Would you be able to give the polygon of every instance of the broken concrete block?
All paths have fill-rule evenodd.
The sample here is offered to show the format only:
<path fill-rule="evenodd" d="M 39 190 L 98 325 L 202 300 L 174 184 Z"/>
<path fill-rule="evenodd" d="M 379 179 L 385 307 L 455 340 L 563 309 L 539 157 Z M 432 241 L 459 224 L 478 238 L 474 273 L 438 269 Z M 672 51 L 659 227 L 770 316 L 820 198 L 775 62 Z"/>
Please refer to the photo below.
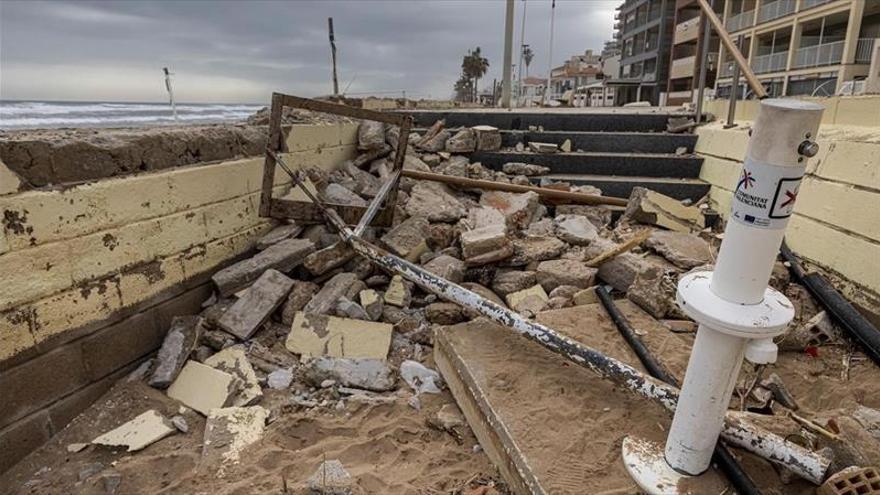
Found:
<path fill-rule="evenodd" d="M 443 162 L 433 171 L 445 175 L 464 177 L 468 176 L 469 159 L 463 156 L 452 156 L 450 159 Z"/>
<path fill-rule="evenodd" d="M 289 388 L 294 378 L 292 370 L 285 368 L 278 368 L 267 375 L 267 385 L 272 389 L 277 390 L 281 390 Z"/>
<path fill-rule="evenodd" d="M 257 240 L 256 249 L 263 250 L 272 245 L 281 241 L 297 237 L 302 232 L 303 227 L 299 225 L 290 223 L 292 224 L 282 224 L 272 230 Z"/>
<path fill-rule="evenodd" d="M 475 151 L 476 147 L 476 133 L 471 129 L 467 128 L 459 131 L 457 133 L 446 140 L 445 147 L 446 151 L 452 153 L 469 153 Z"/>
<path fill-rule="evenodd" d="M 676 270 L 666 269 L 659 265 L 648 265 L 645 269 L 636 274 L 634 281 L 628 288 L 626 297 L 655 318 L 664 318 L 675 306 L 675 301 L 677 286 L 677 274 Z"/>
<path fill-rule="evenodd" d="M 399 368 L 401 377 L 412 389 L 418 395 L 424 393 L 428 393 L 437 394 L 441 393 L 442 379 L 440 375 L 437 371 L 426 367 L 417 361 L 410 360 L 406 360 L 401 363 Z"/>
<path fill-rule="evenodd" d="M 176 433 L 176 429 L 171 422 L 155 410 L 148 410 L 129 421 L 114 429 L 95 438 L 91 443 L 101 445 L 127 447 L 128 453 L 140 450 L 172 434 Z"/>
<path fill-rule="evenodd" d="M 586 216 L 572 215 L 560 215 L 555 218 L 554 222 L 556 227 L 556 236 L 560 239 L 571 244 L 583 246 L 588 245 L 599 236 L 598 231 L 595 225 Z"/>
<path fill-rule="evenodd" d="M 261 440 L 269 413 L 267 409 L 259 406 L 233 407 L 213 409 L 208 416 L 205 427 L 202 454 L 202 465 L 218 466 L 217 474 L 222 477 L 228 468 L 240 462 L 242 453 L 246 447 Z"/>
<path fill-rule="evenodd" d="M 533 262 L 559 258 L 565 250 L 567 246 L 564 242 L 555 237 L 551 237 L 527 236 L 528 237 L 514 239 L 512 243 L 514 254 L 506 263 L 515 266 L 519 266 L 526 265 Z"/>
<path fill-rule="evenodd" d="M 447 129 L 442 129 L 431 137 L 426 139 L 424 138 L 418 143 L 417 147 L 425 151 L 433 153 L 441 152 L 445 149 L 447 140 L 451 137 L 451 133 Z"/>
<path fill-rule="evenodd" d="M 316 387 L 326 380 L 334 380 L 341 386 L 375 391 L 380 392 L 392 390 L 396 387 L 396 378 L 392 369 L 384 360 L 374 359 L 354 359 L 322 357 L 308 361 L 303 368 L 303 378 Z"/>
<path fill-rule="evenodd" d="M 567 153 L 572 151 L 572 144 L 570 139 L 565 139 L 561 145 L 559 147 L 560 151 Z"/>
<path fill-rule="evenodd" d="M 655 230 L 645 242 L 646 246 L 654 250 L 676 266 L 686 270 L 713 262 L 713 251 L 708 242 L 694 234 L 660 230 Z"/>
<path fill-rule="evenodd" d="M 551 143 L 546 143 L 530 141 L 528 144 L 529 149 L 533 152 L 538 153 L 556 153 L 558 150 L 558 145 Z"/>
<path fill-rule="evenodd" d="M 451 256 L 443 254 L 431 260 L 423 266 L 424 269 L 436 275 L 454 283 L 459 283 L 464 280 L 465 267 L 464 262 Z M 386 302 L 388 300 L 386 294 Z"/>
<path fill-rule="evenodd" d="M 551 299 L 555 297 L 560 297 L 568 299 L 572 299 L 576 293 L 583 289 L 578 287 L 569 285 L 559 285 L 548 294 Z"/>
<path fill-rule="evenodd" d="M 335 310 L 335 312 L 338 316 L 352 319 L 361 320 L 373 321 L 362 306 L 354 302 L 347 298 L 342 298 L 337 303 Z"/>
<path fill-rule="evenodd" d="M 308 255 L 315 251 L 314 243 L 306 239 L 289 239 L 270 246 L 253 257 L 230 266 L 215 273 L 212 279 L 216 285 L 222 297 L 228 297 L 240 290 L 247 287 L 263 274 L 267 269 L 275 269 L 285 274 L 302 263 Z"/>
<path fill-rule="evenodd" d="M 286 347 L 289 351 L 306 357 L 325 356 L 353 358 L 364 358 L 385 359 L 390 346 L 393 326 L 389 324 L 298 312 L 286 341 Z"/>
<path fill-rule="evenodd" d="M 536 192 L 517 193 L 513 193 L 498 191 L 486 191 L 481 195 L 480 204 L 494 208 L 500 211 L 505 217 L 506 226 L 516 230 L 521 230 L 526 228 L 538 217 L 539 197 Z"/>
<path fill-rule="evenodd" d="M 537 282 L 543 287 L 545 291 L 551 291 L 557 287 L 563 285 L 574 286 L 580 288 L 586 288 L 595 285 L 595 281 L 598 270 L 587 266 L 583 263 L 579 261 L 566 259 L 544 261 L 538 264 L 536 272 Z"/>
<path fill-rule="evenodd" d="M 316 284 L 309 281 L 294 280 L 293 286 L 283 306 L 282 311 L 281 320 L 283 324 L 288 325 L 292 324 L 295 313 L 303 309 L 308 302 L 309 302 L 321 287 Z"/>
<path fill-rule="evenodd" d="M 508 294 L 506 296 L 507 305 L 513 310 L 522 314 L 535 315 L 546 307 L 547 302 L 549 298 L 545 291 L 540 284 L 535 286 L 519 291 Z"/>
<path fill-rule="evenodd" d="M 176 379 L 167 390 L 167 394 L 170 398 L 180 401 L 185 405 L 207 416 L 211 409 L 225 407 L 230 404 L 241 382 L 231 374 L 218 370 L 207 365 L 190 360 L 186 364 Z"/>
<path fill-rule="evenodd" d="M 387 289 L 384 295 L 384 302 L 397 307 L 404 308 L 409 306 L 411 299 L 411 292 L 409 288 L 405 283 L 401 275 L 395 275 L 391 280 Z"/>
<path fill-rule="evenodd" d="M 179 316 L 173 318 L 169 329 L 155 359 L 156 364 L 148 383 L 152 387 L 163 389 L 168 387 L 175 379 L 191 353 L 198 343 L 202 328 L 202 318 L 198 316 Z"/>
<path fill-rule="evenodd" d="M 481 264 L 506 258 L 513 254 L 513 249 L 510 242 L 505 225 L 501 223 L 473 229 L 461 233 L 460 238 L 463 257 L 471 264 L 472 259 L 488 253 L 499 253 L 495 257 Z M 508 255 L 503 256 L 504 252 Z"/>
<path fill-rule="evenodd" d="M 637 274 L 655 263 L 630 252 L 626 252 L 613 257 L 603 262 L 599 266 L 598 277 L 618 291 L 625 292 L 633 282 Z M 591 243 L 586 252 L 587 259 L 591 259 L 615 247 L 615 242 L 599 237 Z"/>
<path fill-rule="evenodd" d="M 240 380 L 239 389 L 231 402 L 232 406 L 246 406 L 251 405 L 259 401 L 263 395 L 257 376 L 242 346 L 234 346 L 222 350 L 205 360 L 204 364 L 234 376 Z"/>
<path fill-rule="evenodd" d="M 497 225 L 504 225 L 506 221 L 504 216 L 498 209 L 487 206 L 482 206 L 478 208 L 471 208 L 468 212 L 467 222 L 472 228 L 477 229 Z"/>
<path fill-rule="evenodd" d="M 355 256 L 353 249 L 346 243 L 342 241 L 337 241 L 332 245 L 312 253 L 305 258 L 303 265 L 311 274 L 316 276 L 321 275 L 333 269 L 343 265 Z"/>
<path fill-rule="evenodd" d="M 367 201 L 352 191 L 341 185 L 336 183 L 332 183 L 327 185 L 322 194 L 323 198 L 327 203 L 335 205 L 357 206 L 364 207 L 368 205 Z"/>
<path fill-rule="evenodd" d="M 506 308 L 506 302 L 494 292 L 488 288 L 477 283 L 469 282 L 464 282 L 460 285 L 464 288 L 474 292 L 485 299 Z M 481 314 L 473 310 L 465 308 L 462 309 L 467 319 L 473 319 L 481 316 Z"/>
<path fill-rule="evenodd" d="M 478 125 L 471 128 L 475 133 L 476 141 L 476 149 L 482 151 L 496 151 L 500 149 L 502 144 L 502 137 L 498 128 L 486 125 Z"/>
<path fill-rule="evenodd" d="M 557 205 L 556 210 L 557 216 L 566 215 L 579 215 L 587 217 L 594 226 L 600 229 L 608 227 L 612 219 L 612 211 L 610 208 L 603 206 L 577 205 Z"/>
<path fill-rule="evenodd" d="M 367 289 L 360 291 L 359 298 L 361 305 L 366 312 L 371 321 L 376 321 L 381 317 L 384 304 L 384 299 L 379 293 L 372 289 Z"/>
<path fill-rule="evenodd" d="M 324 314 L 335 308 L 336 303 L 341 297 L 346 296 L 349 289 L 355 282 L 359 280 L 355 274 L 347 272 L 343 272 L 334 276 L 324 284 L 323 288 L 316 294 L 311 299 L 302 310 L 312 314 Z"/>
<path fill-rule="evenodd" d="M 501 271 L 497 272 L 492 282 L 492 290 L 500 296 L 504 297 L 511 293 L 523 290 L 536 284 L 537 282 L 536 272 L 530 271 L 511 270 L 509 271 Z"/>
<path fill-rule="evenodd" d="M 223 315 L 217 322 L 218 327 L 242 340 L 248 340 L 286 298 L 294 284 L 294 281 L 277 270 L 271 269 L 265 271 L 240 299 L 235 302 Z"/>
<path fill-rule="evenodd" d="M 426 217 L 418 216 L 412 216 L 390 230 L 380 239 L 383 246 L 393 253 L 411 262 L 416 262 L 422 254 L 428 250 L 428 246 L 426 241 L 430 225 Z"/>
<path fill-rule="evenodd" d="M 354 482 L 352 477 L 339 460 L 334 459 L 322 462 L 314 474 L 308 480 L 308 486 L 310 493 L 317 495 L 351 495 L 353 490 Z"/>
<path fill-rule="evenodd" d="M 449 188 L 443 184 L 435 182 L 426 181 L 417 183 L 412 189 L 410 197 L 405 206 L 406 213 L 410 216 L 422 216 L 433 222 L 454 222 L 467 215 L 467 209 L 456 197 L 452 195 Z"/>
<path fill-rule="evenodd" d="M 358 149 L 362 150 L 381 149 L 385 144 L 385 134 L 384 123 L 375 121 L 366 120 L 362 120 L 359 125 L 358 130 Z"/>
<path fill-rule="evenodd" d="M 518 162 L 510 162 L 503 165 L 502 170 L 506 173 L 512 175 L 521 175 L 529 177 L 534 176 L 544 175 L 549 173 L 551 169 L 549 167 L 533 164 Z"/>
<path fill-rule="evenodd" d="M 596 293 L 598 286 L 594 286 L 582 290 L 574 294 L 572 301 L 575 306 L 580 305 L 593 304 L 599 302 L 598 297 Z"/>
<path fill-rule="evenodd" d="M 427 320 L 432 323 L 442 325 L 452 325 L 460 322 L 465 319 L 465 315 L 463 309 L 457 304 L 445 302 L 436 302 L 428 305 L 425 309 L 425 315 Z"/>
<path fill-rule="evenodd" d="M 708 226 L 703 212 L 697 207 L 683 205 L 680 201 L 642 187 L 634 187 L 630 196 L 626 209 L 619 220 L 623 223 L 638 223 L 651 224 L 680 232 L 690 232 L 702 230 Z"/>

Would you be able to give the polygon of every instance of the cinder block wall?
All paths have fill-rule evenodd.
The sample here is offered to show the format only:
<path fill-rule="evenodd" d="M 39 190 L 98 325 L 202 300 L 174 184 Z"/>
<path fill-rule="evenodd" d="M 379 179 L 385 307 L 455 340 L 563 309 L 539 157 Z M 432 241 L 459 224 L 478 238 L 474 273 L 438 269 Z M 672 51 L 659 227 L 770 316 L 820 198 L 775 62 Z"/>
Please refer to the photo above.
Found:
<path fill-rule="evenodd" d="M 836 283 L 849 299 L 868 312 L 877 321 L 880 314 L 880 269 L 877 264 L 880 257 L 880 126 L 822 125 L 818 138 L 822 151 L 808 162 L 807 170 L 786 235 L 787 243 L 798 255 L 838 276 Z M 711 184 L 710 198 L 719 212 L 726 217 L 729 213 L 733 190 L 739 177 L 748 142 L 747 121 L 737 121 L 741 127 L 724 130 L 719 122 L 698 129 L 696 152 L 705 158 L 700 177 Z M 853 121 L 853 116 L 837 117 Z M 880 119 L 880 109 L 875 117 Z"/>
<path fill-rule="evenodd" d="M 50 437 L 159 346 L 172 316 L 196 313 L 212 290 L 209 278 L 216 269 L 248 253 L 256 239 L 272 227 L 271 221 L 258 217 L 259 195 L 262 178 L 262 156 L 231 161 L 198 165 L 53 189 L 18 192 L 9 187 L 0 188 L 0 275 L 0 446 L 0 473 Z M 289 163 L 332 167 L 355 155 L 357 123 L 319 126 L 296 125 L 288 139 Z M 276 175 L 276 195 L 290 188 L 290 179 L 280 173 Z"/>

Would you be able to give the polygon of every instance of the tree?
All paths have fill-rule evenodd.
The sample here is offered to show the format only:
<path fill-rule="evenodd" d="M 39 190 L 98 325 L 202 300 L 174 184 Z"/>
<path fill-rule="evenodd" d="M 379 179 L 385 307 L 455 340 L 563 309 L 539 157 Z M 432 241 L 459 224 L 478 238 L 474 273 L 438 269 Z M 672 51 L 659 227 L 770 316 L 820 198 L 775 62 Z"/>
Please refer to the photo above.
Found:
<path fill-rule="evenodd" d="M 473 93 L 473 87 L 472 80 L 463 73 L 462 73 L 454 85 L 455 97 L 456 101 L 465 102 L 471 100 Z"/>
<path fill-rule="evenodd" d="M 525 66 L 526 72 L 526 77 L 528 77 L 528 68 L 534 57 L 534 53 L 530 47 L 527 45 L 523 47 L 523 61 Z"/>
<path fill-rule="evenodd" d="M 489 62 L 487 58 L 482 57 L 481 52 L 481 48 L 478 46 L 463 57 L 462 68 L 462 74 L 473 81 L 473 97 L 472 101 L 476 101 L 478 85 L 478 80 L 487 73 L 489 66 Z"/>

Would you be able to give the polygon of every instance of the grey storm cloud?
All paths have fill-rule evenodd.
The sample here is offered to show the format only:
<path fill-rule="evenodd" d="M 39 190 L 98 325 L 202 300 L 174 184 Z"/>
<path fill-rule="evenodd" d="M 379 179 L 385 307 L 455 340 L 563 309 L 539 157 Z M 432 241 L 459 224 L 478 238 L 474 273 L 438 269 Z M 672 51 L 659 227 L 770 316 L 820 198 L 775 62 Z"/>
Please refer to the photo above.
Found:
<path fill-rule="evenodd" d="M 340 87 L 350 94 L 382 94 L 420 98 L 448 98 L 459 74 L 462 54 L 479 45 L 491 66 L 481 85 L 501 76 L 505 2 L 499 0 L 289 1 L 186 1 L 164 0 L 115 1 L 1 1 L 0 6 L 0 99 L 159 101 L 165 98 L 161 67 L 168 66 L 174 74 L 175 92 L 180 101 L 265 103 L 273 90 L 309 96 L 331 93 L 327 17 L 333 16 L 337 40 Z M 617 0 L 559 0 L 556 5 L 553 65 L 588 48 L 599 50 L 612 33 L 613 15 Z M 530 75 L 546 76 L 548 64 L 550 1 L 526 0 L 526 41 L 536 54 L 529 70 Z M 518 44 L 523 0 L 516 0 L 514 45 Z"/>

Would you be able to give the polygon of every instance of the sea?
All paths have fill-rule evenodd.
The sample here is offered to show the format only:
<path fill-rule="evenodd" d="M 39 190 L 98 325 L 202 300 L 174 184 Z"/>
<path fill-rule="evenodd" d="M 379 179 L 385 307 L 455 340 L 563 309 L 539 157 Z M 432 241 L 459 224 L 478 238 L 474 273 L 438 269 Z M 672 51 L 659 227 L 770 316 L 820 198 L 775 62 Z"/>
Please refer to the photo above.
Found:
<path fill-rule="evenodd" d="M 222 104 L 180 103 L 176 104 L 177 116 L 176 120 L 169 103 L 82 102 L 36 101 L 22 101 L 0 100 L 0 130 L 84 127 L 130 127 L 168 125 L 219 123 L 242 121 L 263 107 L 263 105 L 247 104 Z"/>

